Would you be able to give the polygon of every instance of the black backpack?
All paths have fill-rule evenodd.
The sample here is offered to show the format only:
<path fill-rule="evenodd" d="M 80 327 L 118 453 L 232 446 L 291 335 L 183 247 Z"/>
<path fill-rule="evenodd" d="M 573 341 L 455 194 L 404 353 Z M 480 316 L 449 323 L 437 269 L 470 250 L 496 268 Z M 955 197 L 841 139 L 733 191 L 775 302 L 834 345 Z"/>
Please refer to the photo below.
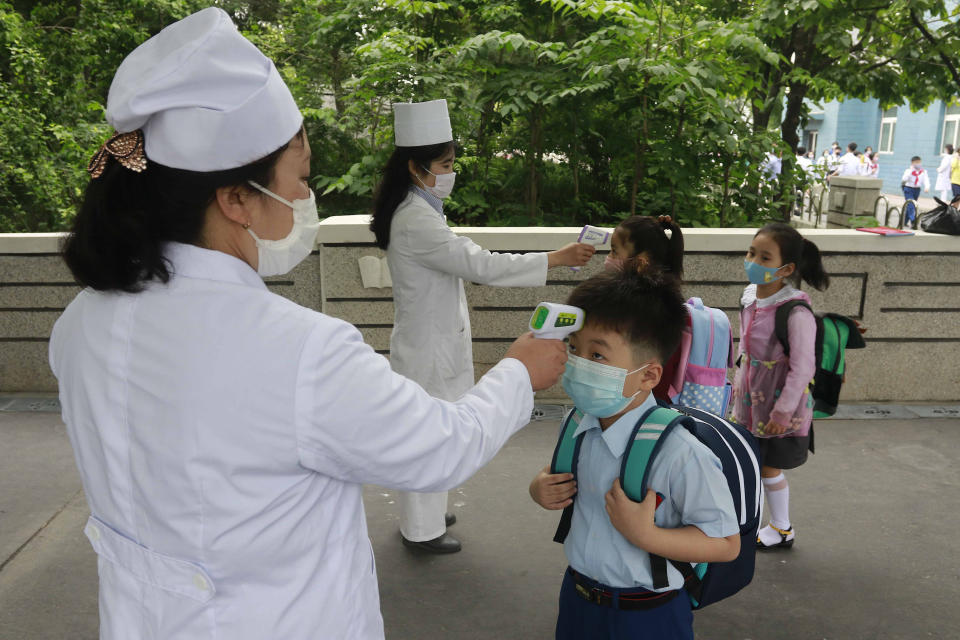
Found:
<path fill-rule="evenodd" d="M 813 418 L 822 418 L 832 416 L 836 412 L 841 388 L 845 372 L 845 350 L 864 348 L 866 344 L 855 322 L 844 315 L 833 313 L 814 313 L 810 305 L 801 300 L 790 300 L 777 309 L 775 319 L 775 335 L 783 348 L 785 355 L 789 357 L 788 318 L 791 310 L 798 306 L 806 307 L 814 315 L 817 328 L 815 344 L 815 361 L 817 366 L 811 392 L 814 403 Z"/>

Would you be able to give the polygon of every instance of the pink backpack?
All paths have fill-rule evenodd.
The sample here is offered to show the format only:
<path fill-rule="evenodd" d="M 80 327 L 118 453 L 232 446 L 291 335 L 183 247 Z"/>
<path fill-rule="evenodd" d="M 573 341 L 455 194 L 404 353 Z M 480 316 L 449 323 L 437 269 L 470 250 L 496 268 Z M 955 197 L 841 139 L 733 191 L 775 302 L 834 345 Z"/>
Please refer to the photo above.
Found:
<path fill-rule="evenodd" d="M 670 380 L 668 395 L 673 403 L 699 409 L 721 417 L 726 415 L 733 385 L 727 379 L 727 370 L 733 366 L 733 350 L 732 333 L 729 318 L 722 310 L 705 306 L 700 298 L 691 298 L 686 302 L 690 321 L 683 331 L 677 365 Z"/>

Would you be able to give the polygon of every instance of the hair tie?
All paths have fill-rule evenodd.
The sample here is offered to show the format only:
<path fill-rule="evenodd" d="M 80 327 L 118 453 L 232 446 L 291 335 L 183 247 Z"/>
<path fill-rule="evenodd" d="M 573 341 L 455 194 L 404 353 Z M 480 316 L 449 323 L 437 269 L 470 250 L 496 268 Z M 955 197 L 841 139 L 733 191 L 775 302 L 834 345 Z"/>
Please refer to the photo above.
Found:
<path fill-rule="evenodd" d="M 145 170 L 147 166 L 147 161 L 144 151 L 144 138 L 142 130 L 138 129 L 124 133 L 116 133 L 100 147 L 88 164 L 87 171 L 93 180 L 99 178 L 105 170 L 109 157 L 113 157 L 124 167 L 135 172 L 139 173 Z"/>

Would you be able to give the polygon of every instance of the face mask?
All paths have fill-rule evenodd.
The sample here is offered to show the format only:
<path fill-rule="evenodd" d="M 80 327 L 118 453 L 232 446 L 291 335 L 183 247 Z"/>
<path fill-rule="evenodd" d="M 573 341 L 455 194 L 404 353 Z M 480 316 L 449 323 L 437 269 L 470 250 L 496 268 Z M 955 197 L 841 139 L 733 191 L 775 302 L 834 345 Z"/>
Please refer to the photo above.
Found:
<path fill-rule="evenodd" d="M 425 167 L 423 169 L 436 178 L 434 187 L 428 187 L 420 180 L 422 186 L 429 192 L 440 199 L 444 199 L 450 196 L 454 186 L 456 174 L 455 172 L 444 174 L 434 174 Z"/>
<path fill-rule="evenodd" d="M 562 381 L 563 388 L 581 411 L 599 418 L 607 418 L 624 410 L 638 393 L 625 398 L 623 392 L 626 376 L 649 367 L 645 365 L 633 371 L 607 365 L 585 359 L 571 354 L 568 359 Z"/>
<path fill-rule="evenodd" d="M 255 240 L 258 250 L 258 274 L 265 277 L 286 274 L 306 258 L 313 250 L 320 224 L 313 191 L 310 190 L 310 198 L 289 201 L 275 194 L 253 181 L 248 181 L 252 186 L 269 196 L 293 209 L 293 226 L 290 232 L 285 238 L 277 240 L 260 239 L 251 229 L 246 229 Z"/>
<path fill-rule="evenodd" d="M 604 266 L 605 270 L 610 271 L 623 271 L 623 264 L 624 260 L 620 258 L 615 258 L 609 255 L 604 259 Z"/>
<path fill-rule="evenodd" d="M 782 278 L 784 276 L 775 276 L 776 272 L 783 266 L 774 268 L 770 267 L 765 267 L 745 259 L 744 264 L 746 274 L 750 283 L 759 285 L 773 282 Z"/>

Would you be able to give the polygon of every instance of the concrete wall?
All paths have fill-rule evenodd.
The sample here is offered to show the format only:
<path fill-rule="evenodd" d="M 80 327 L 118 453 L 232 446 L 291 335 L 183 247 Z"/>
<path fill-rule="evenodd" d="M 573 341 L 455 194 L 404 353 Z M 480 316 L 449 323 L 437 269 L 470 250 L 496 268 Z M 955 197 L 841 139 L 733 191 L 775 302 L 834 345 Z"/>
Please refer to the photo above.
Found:
<path fill-rule="evenodd" d="M 921 233 L 909 238 L 883 238 L 851 230 L 803 230 L 820 247 L 834 282 L 826 293 L 812 292 L 817 309 L 836 311 L 858 319 L 868 327 L 868 349 L 849 352 L 849 375 L 842 399 L 849 401 L 960 400 L 960 248 L 960 238 Z M 57 387 L 46 362 L 47 341 L 54 321 L 78 290 L 57 254 L 58 236 L 0 236 L 0 391 L 52 391 Z M 384 253 L 376 248 L 363 216 L 336 216 L 323 221 L 317 252 L 288 276 L 270 280 L 271 289 L 302 304 L 355 323 L 371 347 L 386 355 L 393 318 L 392 290 L 362 288 L 357 258 Z M 551 269 L 545 288 L 500 289 L 467 284 L 478 376 L 501 358 L 511 341 L 525 329 L 534 305 L 541 300 L 563 301 L 577 283 L 602 269 L 602 254 L 578 274 L 566 268 Z M 744 284 L 742 257 L 754 231 L 745 229 L 686 229 L 686 292 L 728 312 L 737 332 L 737 307 Z M 576 238 L 577 228 L 463 228 L 455 230 L 493 251 L 538 251 L 555 249 Z M 542 400 L 563 398 L 562 391 L 557 388 L 537 395 Z"/>

